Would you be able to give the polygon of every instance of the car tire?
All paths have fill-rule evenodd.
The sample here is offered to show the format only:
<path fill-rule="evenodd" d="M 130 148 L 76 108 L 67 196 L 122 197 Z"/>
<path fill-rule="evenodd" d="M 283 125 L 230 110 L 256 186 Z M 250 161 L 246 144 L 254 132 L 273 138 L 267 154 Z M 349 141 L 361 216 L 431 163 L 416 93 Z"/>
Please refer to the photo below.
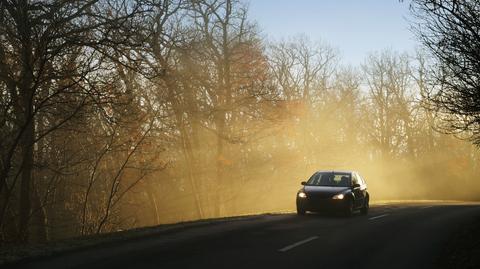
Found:
<path fill-rule="evenodd" d="M 368 196 L 365 200 L 364 206 L 362 207 L 360 211 L 362 215 L 367 215 L 369 210 L 369 199 Z"/>
<path fill-rule="evenodd" d="M 352 216 L 354 209 L 354 207 L 352 199 L 349 199 L 346 205 L 345 211 L 344 214 L 347 218 L 348 217 Z"/>
<path fill-rule="evenodd" d="M 297 206 L 297 215 L 305 215 L 306 213 L 305 209 L 299 206 Z"/>

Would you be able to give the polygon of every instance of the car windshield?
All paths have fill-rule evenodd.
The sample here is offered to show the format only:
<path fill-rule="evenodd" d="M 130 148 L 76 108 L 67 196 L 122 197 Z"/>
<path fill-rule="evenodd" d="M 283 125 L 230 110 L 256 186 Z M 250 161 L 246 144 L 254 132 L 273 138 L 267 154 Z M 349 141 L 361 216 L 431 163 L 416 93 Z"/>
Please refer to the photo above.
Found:
<path fill-rule="evenodd" d="M 307 185 L 318 186 L 324 186 L 345 187 L 350 187 L 351 185 L 351 174 L 347 173 L 327 172 L 318 172 L 314 174 L 313 174 L 309 180 L 307 181 Z"/>

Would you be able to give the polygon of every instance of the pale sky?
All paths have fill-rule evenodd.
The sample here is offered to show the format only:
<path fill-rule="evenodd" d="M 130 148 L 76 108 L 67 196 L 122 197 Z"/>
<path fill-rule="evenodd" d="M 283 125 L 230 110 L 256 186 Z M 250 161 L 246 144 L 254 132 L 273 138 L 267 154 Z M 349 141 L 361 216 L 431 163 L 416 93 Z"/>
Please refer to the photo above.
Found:
<path fill-rule="evenodd" d="M 418 44 L 413 35 L 409 30 L 409 24 L 407 20 L 409 15 L 408 5 L 409 1 L 400 2 L 399 0 L 249 0 L 249 14 L 251 19 L 257 22 L 261 30 L 262 35 L 270 39 L 277 39 L 286 38 L 300 34 L 305 34 L 312 40 L 321 40 L 339 49 L 343 64 L 358 65 L 363 62 L 366 55 L 371 52 L 386 49 L 402 52 L 411 52 Z"/>

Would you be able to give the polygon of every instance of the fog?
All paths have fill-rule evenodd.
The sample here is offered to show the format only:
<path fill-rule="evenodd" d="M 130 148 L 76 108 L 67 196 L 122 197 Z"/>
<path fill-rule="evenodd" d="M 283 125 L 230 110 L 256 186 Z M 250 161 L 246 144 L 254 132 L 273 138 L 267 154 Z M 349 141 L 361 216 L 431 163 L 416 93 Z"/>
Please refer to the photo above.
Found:
<path fill-rule="evenodd" d="M 356 170 L 366 179 L 372 203 L 394 200 L 478 200 L 480 188 L 478 177 L 478 150 L 468 141 L 461 140 L 452 136 L 430 131 L 429 125 L 421 126 L 426 133 L 414 129 L 418 136 L 413 139 L 417 144 L 413 147 L 414 153 L 410 153 L 402 146 L 395 148 L 400 152 L 392 152 L 387 156 L 382 156 L 382 151 L 375 142 L 367 141 L 371 134 L 372 122 L 351 120 L 344 125 L 341 114 L 328 112 L 328 116 L 320 121 L 316 116 L 294 113 L 288 118 L 269 126 L 268 135 L 240 145 L 229 145 L 229 155 L 223 161 L 226 171 L 226 177 L 218 181 L 215 172 L 215 160 L 204 160 L 209 154 L 208 150 L 198 152 L 205 163 L 201 169 L 194 171 L 195 178 L 211 184 L 197 188 L 204 217 L 230 216 L 274 212 L 291 212 L 295 210 L 295 202 L 296 192 L 301 188 L 300 181 L 306 181 L 316 170 Z M 171 181 L 171 191 L 158 210 L 158 218 L 166 223 L 194 219 L 198 219 L 192 187 L 181 185 L 182 179 L 173 179 L 168 176 L 162 180 Z M 348 126 L 355 132 L 350 141 L 345 141 L 345 134 L 337 133 Z M 163 190 L 158 190 L 157 197 L 162 197 Z M 214 138 L 205 144 L 215 145 Z M 175 171 L 174 166 L 168 170 Z M 428 147 L 429 142 L 433 148 Z"/>

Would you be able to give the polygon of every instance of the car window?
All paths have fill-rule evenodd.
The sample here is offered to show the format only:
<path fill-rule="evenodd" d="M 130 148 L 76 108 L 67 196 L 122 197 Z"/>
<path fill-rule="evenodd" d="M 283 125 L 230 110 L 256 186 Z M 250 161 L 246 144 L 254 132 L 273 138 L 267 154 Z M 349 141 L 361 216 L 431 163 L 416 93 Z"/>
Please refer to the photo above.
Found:
<path fill-rule="evenodd" d="M 315 174 L 311 176 L 309 180 L 307 182 L 308 185 L 320 185 L 321 175 L 320 173 L 315 173 Z"/>
<path fill-rule="evenodd" d="M 353 176 L 352 181 L 353 184 L 361 184 L 361 181 L 360 181 L 355 173 L 353 173 L 352 176 Z"/>
<path fill-rule="evenodd" d="M 348 173 L 338 173 L 324 172 L 320 172 L 315 174 L 307 181 L 307 185 L 322 186 L 330 186 L 347 187 L 351 186 L 351 175 Z"/>

